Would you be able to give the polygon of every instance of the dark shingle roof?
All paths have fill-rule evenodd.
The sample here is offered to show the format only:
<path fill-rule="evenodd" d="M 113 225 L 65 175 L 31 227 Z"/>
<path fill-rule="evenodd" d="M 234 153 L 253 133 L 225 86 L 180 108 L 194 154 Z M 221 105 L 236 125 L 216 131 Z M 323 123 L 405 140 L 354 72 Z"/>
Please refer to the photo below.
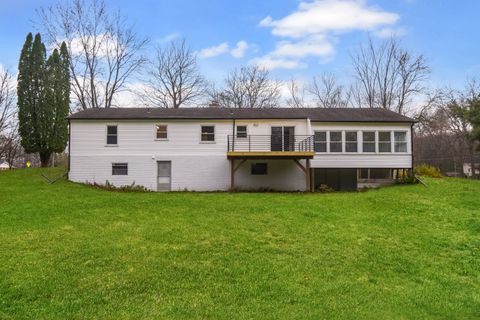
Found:
<path fill-rule="evenodd" d="M 154 108 L 113 108 L 107 109 L 99 108 L 97 109 L 88 109 L 72 114 L 68 119 L 75 120 L 79 119 L 100 120 L 109 120 L 162 119 L 210 119 L 214 120 L 223 119 L 308 119 L 312 121 L 325 122 L 401 122 L 414 123 L 413 119 L 385 109 L 375 108 L 334 108 L 330 109 L 320 108 L 285 108 L 251 109 L 211 108 L 182 108 L 176 109 Z"/>

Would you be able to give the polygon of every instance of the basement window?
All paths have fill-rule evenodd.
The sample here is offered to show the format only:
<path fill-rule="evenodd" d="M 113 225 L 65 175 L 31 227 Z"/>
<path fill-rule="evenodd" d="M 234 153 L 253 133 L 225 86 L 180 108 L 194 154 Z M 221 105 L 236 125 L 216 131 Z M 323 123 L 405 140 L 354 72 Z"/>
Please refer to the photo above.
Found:
<path fill-rule="evenodd" d="M 115 125 L 108 125 L 107 128 L 107 145 L 117 145 L 118 143 L 118 127 Z"/>
<path fill-rule="evenodd" d="M 128 175 L 128 163 L 113 163 L 112 166 L 112 175 Z"/>
<path fill-rule="evenodd" d="M 251 166 L 251 174 L 254 175 L 267 175 L 268 173 L 268 168 L 267 163 L 253 163 Z"/>

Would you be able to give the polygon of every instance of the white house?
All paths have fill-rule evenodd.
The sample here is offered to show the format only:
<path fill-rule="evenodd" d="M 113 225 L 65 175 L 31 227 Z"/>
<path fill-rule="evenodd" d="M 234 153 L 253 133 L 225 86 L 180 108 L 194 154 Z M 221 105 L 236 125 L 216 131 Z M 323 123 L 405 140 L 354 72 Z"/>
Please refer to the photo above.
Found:
<path fill-rule="evenodd" d="M 0 164 L 0 171 L 10 170 L 8 169 L 12 168 L 16 168 L 14 166 L 10 166 L 10 164 L 9 163 L 5 161 L 1 161 Z"/>
<path fill-rule="evenodd" d="M 70 115 L 69 168 L 69 179 L 77 182 L 102 184 L 108 181 L 117 186 L 133 184 L 141 185 L 151 190 L 166 191 L 265 190 L 305 191 L 316 190 L 324 184 L 338 190 L 355 190 L 360 187 L 389 182 L 398 169 L 412 169 L 412 119 L 384 109 L 328 109 L 306 108 L 245 109 L 209 108 L 152 109 L 146 108 L 118 108 L 114 109 L 89 109 Z"/>

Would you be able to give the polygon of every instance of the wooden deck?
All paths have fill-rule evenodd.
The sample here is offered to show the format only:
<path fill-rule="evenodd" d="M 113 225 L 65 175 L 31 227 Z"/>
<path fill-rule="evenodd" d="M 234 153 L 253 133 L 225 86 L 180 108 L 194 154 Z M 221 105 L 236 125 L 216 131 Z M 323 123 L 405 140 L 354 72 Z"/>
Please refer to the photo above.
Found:
<path fill-rule="evenodd" d="M 227 158 L 230 159 L 312 159 L 316 153 L 312 151 L 272 151 L 270 152 L 227 152 Z"/>

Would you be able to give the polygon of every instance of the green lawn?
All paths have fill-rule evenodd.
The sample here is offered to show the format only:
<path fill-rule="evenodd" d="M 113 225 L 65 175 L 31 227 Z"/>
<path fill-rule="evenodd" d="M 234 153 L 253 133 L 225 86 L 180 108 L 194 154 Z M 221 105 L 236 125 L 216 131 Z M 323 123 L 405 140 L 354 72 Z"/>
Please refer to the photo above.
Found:
<path fill-rule="evenodd" d="M 358 193 L 303 194 L 261 193 L 124 193 L 103 191 L 64 181 L 49 186 L 40 176 L 40 169 L 0 172 L 0 319 L 327 319 L 371 319 L 480 318 L 480 182 L 454 179 L 426 179 L 429 186 L 399 186 Z M 48 170 L 50 176 L 60 172 Z"/>

